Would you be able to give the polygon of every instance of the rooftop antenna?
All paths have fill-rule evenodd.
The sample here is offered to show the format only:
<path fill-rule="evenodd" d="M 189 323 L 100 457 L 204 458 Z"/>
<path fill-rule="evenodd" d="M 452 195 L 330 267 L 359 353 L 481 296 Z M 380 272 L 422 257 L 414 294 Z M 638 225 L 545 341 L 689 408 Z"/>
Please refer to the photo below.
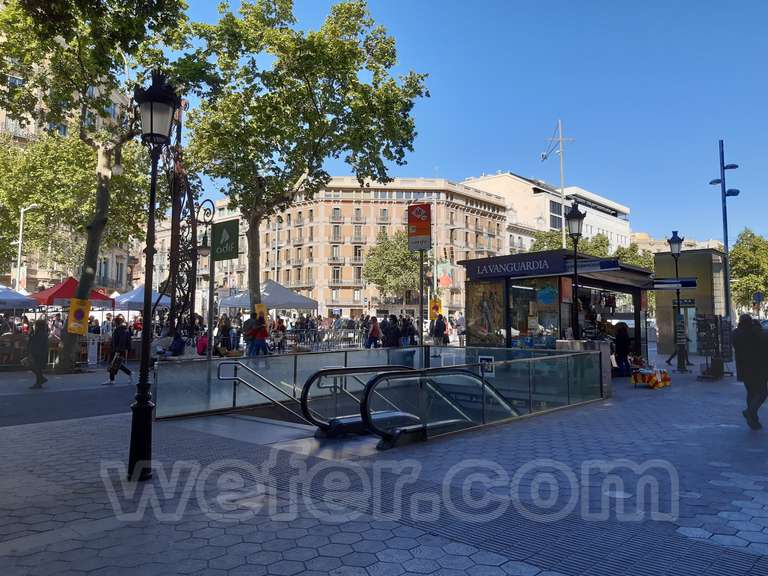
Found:
<path fill-rule="evenodd" d="M 541 162 L 546 161 L 553 152 L 559 155 L 560 165 L 560 218 L 562 241 L 562 248 L 567 249 L 565 224 L 564 219 L 565 188 L 564 179 L 564 142 L 573 142 L 575 138 L 564 137 L 562 120 L 558 120 L 556 129 L 552 137 L 547 140 L 550 142 L 549 148 L 541 154 Z"/>

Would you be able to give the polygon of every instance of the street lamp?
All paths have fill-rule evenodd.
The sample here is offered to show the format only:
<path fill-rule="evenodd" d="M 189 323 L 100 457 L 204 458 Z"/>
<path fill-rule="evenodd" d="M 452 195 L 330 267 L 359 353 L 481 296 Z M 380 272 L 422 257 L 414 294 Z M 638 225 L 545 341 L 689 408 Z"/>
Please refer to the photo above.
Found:
<path fill-rule="evenodd" d="M 668 240 L 671 254 L 675 262 L 675 276 L 679 286 L 676 290 L 676 304 L 677 312 L 673 315 L 674 325 L 674 343 L 677 350 L 677 372 L 687 373 L 687 337 L 679 335 L 679 325 L 682 318 L 682 312 L 679 283 L 679 258 L 681 254 L 684 239 L 678 235 L 678 231 L 673 231 L 672 236 Z"/>
<path fill-rule="evenodd" d="M 724 155 L 724 141 L 719 139 L 719 156 L 720 178 L 716 179 L 710 181 L 710 185 L 719 185 L 721 190 L 722 217 L 723 221 L 724 249 L 725 256 L 724 261 L 724 286 L 725 308 L 725 315 L 729 322 L 732 317 L 731 302 L 730 275 L 729 246 L 728 231 L 727 204 L 726 199 L 729 197 L 735 197 L 739 195 L 740 191 L 736 189 L 727 189 L 725 174 L 726 170 L 733 170 L 738 168 L 738 164 L 725 164 Z"/>
<path fill-rule="evenodd" d="M 215 281 L 213 253 L 209 244 L 208 237 L 208 230 L 213 221 L 215 212 L 215 207 L 213 203 L 210 199 L 206 199 L 198 206 L 196 219 L 198 223 L 204 225 L 206 228 L 201 245 L 197 247 L 197 252 L 200 257 L 204 258 L 208 258 L 208 274 L 209 278 L 208 295 L 207 326 L 207 331 L 208 343 L 206 355 L 208 362 L 208 378 L 210 382 L 213 339 L 213 304 Z"/>
<path fill-rule="evenodd" d="M 134 100 L 138 104 L 141 122 L 141 134 L 143 143 L 149 147 L 151 158 L 151 180 L 148 209 L 145 255 L 145 268 L 143 314 L 144 327 L 142 331 L 139 376 L 135 401 L 132 405 L 132 418 L 128 473 L 129 479 L 142 481 L 150 479 L 152 475 L 150 463 L 152 454 L 152 422 L 154 405 L 150 390 L 149 375 L 152 333 L 152 291 L 155 244 L 155 222 L 157 178 L 159 158 L 163 148 L 170 142 L 170 136 L 176 111 L 181 103 L 173 88 L 159 71 L 152 71 L 152 84 L 147 89 L 137 86 L 134 92 Z"/>
<path fill-rule="evenodd" d="M 572 306 L 573 310 L 572 314 L 573 336 L 575 340 L 579 340 L 578 301 L 578 243 L 582 235 L 583 223 L 586 213 L 579 211 L 577 202 L 574 201 L 565 217 L 568 234 L 573 241 L 574 251 L 573 291 L 572 300 Z"/>
<path fill-rule="evenodd" d="M 16 283 L 15 288 L 17 291 L 20 289 L 21 269 L 23 238 L 23 232 L 25 212 L 36 209 L 40 207 L 38 203 L 33 203 L 28 206 L 20 208 L 20 218 L 17 255 L 16 270 Z"/>

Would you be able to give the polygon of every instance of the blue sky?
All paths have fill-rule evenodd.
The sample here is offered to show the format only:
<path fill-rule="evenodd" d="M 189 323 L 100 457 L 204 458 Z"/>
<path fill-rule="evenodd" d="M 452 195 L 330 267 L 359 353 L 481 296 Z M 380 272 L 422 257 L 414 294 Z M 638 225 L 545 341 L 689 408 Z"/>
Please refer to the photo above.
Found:
<path fill-rule="evenodd" d="M 397 39 L 400 70 L 426 71 L 431 98 L 420 101 L 414 111 L 419 135 L 406 166 L 393 168 L 392 176 L 464 178 L 505 169 L 558 184 L 559 172 L 556 156 L 544 163 L 538 159 L 559 118 L 563 118 L 566 134 L 576 139 L 566 150 L 566 185 L 577 185 L 631 206 L 632 229 L 662 237 L 677 228 L 683 236 L 700 239 L 723 238 L 719 189 L 707 183 L 718 176 L 717 139 L 725 139 L 727 162 L 739 163 L 740 169 L 728 173 L 728 186 L 742 189 L 741 197 L 729 200 L 730 242 L 745 225 L 766 235 L 768 174 L 768 124 L 766 116 L 768 78 L 766 74 L 768 1 L 652 0 L 645 2 L 537 0 L 368 0 L 372 15 Z M 301 28 L 317 28 L 333 2 L 322 0 L 296 0 L 295 11 Z M 216 2 L 190 0 L 192 19 L 216 21 Z M 328 165 L 332 174 L 350 173 L 342 162 Z"/>

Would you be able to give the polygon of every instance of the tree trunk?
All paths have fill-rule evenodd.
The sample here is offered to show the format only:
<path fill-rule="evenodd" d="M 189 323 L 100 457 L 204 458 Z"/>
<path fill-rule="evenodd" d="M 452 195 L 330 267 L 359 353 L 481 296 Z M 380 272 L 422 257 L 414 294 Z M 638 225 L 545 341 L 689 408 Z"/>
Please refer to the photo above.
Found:
<path fill-rule="evenodd" d="M 87 237 L 84 259 L 76 295 L 78 299 L 88 299 L 94 283 L 95 274 L 97 267 L 100 246 L 107 220 L 110 197 L 109 184 L 111 176 L 111 170 L 112 150 L 101 144 L 96 148 L 97 154 L 97 184 L 95 210 L 94 216 L 90 224 L 86 227 Z M 75 368 L 79 351 L 80 335 L 72 334 L 65 330 L 62 339 L 62 346 L 55 369 L 60 372 L 66 372 L 71 371 Z"/>
<path fill-rule="evenodd" d="M 248 251 L 247 255 L 248 261 L 248 284 L 251 307 L 250 305 L 251 312 L 255 312 L 257 304 L 261 304 L 260 287 L 260 222 L 261 218 L 258 214 L 248 218 L 248 229 L 246 233 L 248 244 Z"/>

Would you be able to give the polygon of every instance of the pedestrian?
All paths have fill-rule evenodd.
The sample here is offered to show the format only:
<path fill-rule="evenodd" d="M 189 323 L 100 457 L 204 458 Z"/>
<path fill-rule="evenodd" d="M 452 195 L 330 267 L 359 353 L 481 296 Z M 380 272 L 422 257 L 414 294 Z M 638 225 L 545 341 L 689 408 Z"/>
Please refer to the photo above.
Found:
<path fill-rule="evenodd" d="M 125 364 L 131 345 L 131 334 L 120 314 L 115 320 L 115 325 L 112 336 L 112 349 L 113 357 L 108 370 L 109 376 L 109 380 L 103 383 L 105 385 L 114 385 L 117 372 L 121 371 L 128 375 L 132 383 L 132 372 Z"/>
<path fill-rule="evenodd" d="M 252 310 L 248 319 L 245 320 L 242 325 L 242 333 L 245 345 L 245 352 L 246 356 L 251 357 L 255 356 L 256 349 L 253 334 L 256 322 L 256 314 Z"/>
<path fill-rule="evenodd" d="M 447 326 L 444 317 L 440 313 L 434 323 L 432 331 L 434 345 L 441 346 L 447 344 L 445 340 L 447 333 Z"/>
<path fill-rule="evenodd" d="M 370 328 L 369 328 L 365 344 L 365 348 L 369 349 L 372 348 L 379 348 L 379 341 L 382 337 L 382 332 L 377 318 L 374 315 L 370 320 Z"/>
<path fill-rule="evenodd" d="M 615 358 L 618 366 L 619 372 L 621 376 L 631 376 L 631 367 L 629 362 L 630 344 L 630 338 L 628 329 L 628 325 L 624 322 L 620 322 L 616 324 L 615 343 Z"/>
<path fill-rule="evenodd" d="M 282 318 L 278 317 L 277 321 L 275 325 L 273 335 L 276 345 L 276 349 L 280 352 L 285 352 L 285 343 L 286 327 L 284 322 Z"/>
<path fill-rule="evenodd" d="M 270 353 L 267 341 L 269 334 L 266 320 L 263 313 L 259 313 L 256 319 L 252 331 L 252 335 L 254 342 L 254 356 L 258 356 L 261 351 L 266 355 L 270 355 Z"/>
<path fill-rule="evenodd" d="M 459 313 L 458 311 L 455 321 L 459 342 L 459 347 L 464 347 L 465 345 L 466 324 L 466 320 L 460 311 Z"/>
<path fill-rule="evenodd" d="M 28 361 L 30 370 L 35 374 L 36 378 L 35 384 L 30 387 L 32 389 L 41 389 L 47 380 L 43 375 L 43 371 L 47 363 L 48 359 L 49 342 L 48 335 L 48 326 L 47 321 L 43 318 L 38 318 L 35 322 L 29 337 L 28 346 Z"/>
<path fill-rule="evenodd" d="M 752 430 L 758 430 L 762 428 L 759 418 L 758 411 L 768 396 L 767 374 L 764 359 L 765 353 L 768 349 L 766 336 L 759 323 L 753 320 L 749 314 L 740 315 L 738 326 L 734 331 L 732 340 L 734 348 L 737 373 L 737 379 L 745 384 L 746 392 L 746 409 L 741 412 Z"/>

